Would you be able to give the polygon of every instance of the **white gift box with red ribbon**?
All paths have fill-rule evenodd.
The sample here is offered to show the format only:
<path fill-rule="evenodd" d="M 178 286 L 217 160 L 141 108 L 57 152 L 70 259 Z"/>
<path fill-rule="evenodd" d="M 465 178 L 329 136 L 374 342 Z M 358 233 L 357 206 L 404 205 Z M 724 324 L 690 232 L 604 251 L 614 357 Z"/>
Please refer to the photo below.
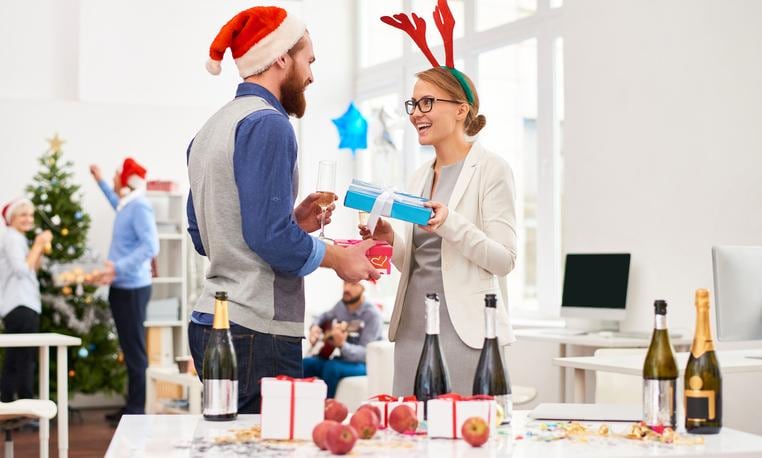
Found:
<path fill-rule="evenodd" d="M 311 440 L 314 427 L 324 419 L 324 408 L 327 391 L 326 385 L 322 380 L 314 378 L 296 379 L 285 376 L 261 378 L 261 438 L 266 439 L 296 439 Z"/>
<path fill-rule="evenodd" d="M 435 438 L 445 438 L 458 439 L 462 438 L 461 429 L 466 420 L 472 417 L 480 417 L 486 421 L 490 429 L 490 437 L 494 434 L 496 427 L 496 414 L 497 404 L 491 396 L 480 395 L 467 397 L 452 393 L 427 401 L 427 414 L 428 436 Z"/>
<path fill-rule="evenodd" d="M 403 404 L 409 406 L 415 414 L 420 424 L 424 419 L 424 405 L 422 401 L 417 401 L 415 396 L 399 397 L 395 397 L 385 394 L 375 396 L 371 397 L 368 401 L 364 401 L 363 404 L 369 404 L 378 408 L 381 413 L 380 424 L 381 428 L 387 428 L 389 416 L 396 406 L 403 405 Z"/>

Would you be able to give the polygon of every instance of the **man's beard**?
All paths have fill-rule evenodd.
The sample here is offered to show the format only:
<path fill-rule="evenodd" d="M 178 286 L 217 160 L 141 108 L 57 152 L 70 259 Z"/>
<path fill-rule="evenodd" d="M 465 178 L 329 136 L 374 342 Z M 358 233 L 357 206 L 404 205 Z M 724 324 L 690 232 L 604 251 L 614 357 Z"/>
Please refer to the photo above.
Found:
<path fill-rule="evenodd" d="M 281 85 L 281 103 L 285 111 L 290 115 L 300 118 L 304 115 L 306 108 L 306 99 L 304 94 L 306 86 L 302 80 L 298 79 L 296 72 L 293 67 L 284 82 Z"/>
<path fill-rule="evenodd" d="M 350 297 L 348 300 L 346 299 L 347 295 L 343 295 L 343 302 L 348 305 L 350 304 L 354 304 L 358 302 L 359 302 L 363 295 L 363 293 L 360 293 L 360 294 L 354 297 Z"/>

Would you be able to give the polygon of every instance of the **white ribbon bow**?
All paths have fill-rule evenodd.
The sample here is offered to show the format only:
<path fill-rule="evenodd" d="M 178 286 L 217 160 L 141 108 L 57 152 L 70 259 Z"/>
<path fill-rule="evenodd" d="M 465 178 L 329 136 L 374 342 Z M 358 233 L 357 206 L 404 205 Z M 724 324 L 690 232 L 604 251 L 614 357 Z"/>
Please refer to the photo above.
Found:
<path fill-rule="evenodd" d="M 381 216 L 388 217 L 390 216 L 394 200 L 394 191 L 390 189 L 386 189 L 376 198 L 371 210 L 367 226 L 370 231 L 371 237 L 374 233 L 378 221 Z"/>

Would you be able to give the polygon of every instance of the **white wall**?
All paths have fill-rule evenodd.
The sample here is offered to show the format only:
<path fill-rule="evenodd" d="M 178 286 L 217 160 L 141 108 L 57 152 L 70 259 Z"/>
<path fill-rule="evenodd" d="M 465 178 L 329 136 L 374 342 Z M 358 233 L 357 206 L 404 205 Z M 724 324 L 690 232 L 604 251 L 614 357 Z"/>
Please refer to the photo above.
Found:
<path fill-rule="evenodd" d="M 5 62 L 0 77 L 0 202 L 21 194 L 37 170 L 37 157 L 47 149 L 45 139 L 57 132 L 68 142 L 63 145 L 64 157 L 75 162 L 75 178 L 83 187 L 85 208 L 94 219 L 89 243 L 105 256 L 109 244 L 113 213 L 86 170 L 90 163 L 98 163 L 109 175 L 127 154 L 148 166 L 150 178 L 174 179 L 187 189 L 185 153 L 189 141 L 207 118 L 234 95 L 239 78 L 229 53 L 225 57 L 221 76 L 209 76 L 204 67 L 210 44 L 220 27 L 237 12 L 260 3 L 240 0 L 220 2 L 178 0 L 117 2 L 89 0 L 32 0 L 0 2 L 0 62 Z M 279 0 L 265 3 L 281 5 L 305 20 L 311 33 L 317 60 L 313 66 L 316 82 L 307 90 L 308 112 L 298 124 L 303 195 L 315 187 L 314 178 L 318 158 L 339 159 L 338 190 L 344 189 L 351 176 L 350 154 L 337 150 L 338 136 L 329 119 L 341 115 L 352 97 L 352 45 L 350 40 L 352 7 L 350 0 Z M 338 300 L 340 283 L 331 272 L 322 272 L 307 280 L 308 306 L 323 309 Z M 353 232 L 355 212 L 339 213 L 328 234 L 346 236 Z"/>
<path fill-rule="evenodd" d="M 648 330 L 652 327 L 653 299 L 663 298 L 669 302 L 670 326 L 692 332 L 694 318 L 693 295 L 696 288 L 712 288 L 711 246 L 717 244 L 762 244 L 762 214 L 759 210 L 762 193 L 762 131 L 757 127 L 762 116 L 762 32 L 758 18 L 762 16 L 762 3 L 751 0 L 717 1 L 565 0 L 564 12 L 566 119 L 564 128 L 563 215 L 562 247 L 564 251 L 627 251 L 633 253 L 626 329 Z M 556 399 L 557 381 L 546 365 L 537 369 L 535 361 L 549 361 L 556 351 L 551 347 L 522 342 L 508 352 L 514 383 L 537 386 L 541 402 Z M 735 374 L 725 377 L 725 425 L 762 434 L 762 430 L 746 406 L 762 404 L 757 388 L 761 375 Z M 734 346 L 720 343 L 720 349 Z"/>
<path fill-rule="evenodd" d="M 762 17 L 762 3 L 751 0 L 720 1 L 635 1 L 570 0 L 565 8 L 566 118 L 564 149 L 563 224 L 563 251 L 627 251 L 632 253 L 630 308 L 626 328 L 651 329 L 654 299 L 667 299 L 672 326 L 693 328 L 693 292 L 698 288 L 712 288 L 710 246 L 717 244 L 762 244 L 762 214 L 759 210 L 762 184 L 758 174 L 762 164 L 762 131 L 757 127 L 762 116 L 762 29 L 757 18 Z"/>

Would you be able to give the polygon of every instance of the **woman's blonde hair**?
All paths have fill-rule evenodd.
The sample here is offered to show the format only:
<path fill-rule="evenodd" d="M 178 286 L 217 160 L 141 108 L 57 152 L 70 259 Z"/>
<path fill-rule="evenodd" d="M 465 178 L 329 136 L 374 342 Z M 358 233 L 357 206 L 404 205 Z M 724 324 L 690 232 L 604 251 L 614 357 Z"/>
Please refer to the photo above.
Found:
<path fill-rule="evenodd" d="M 436 86 L 446 92 L 450 98 L 463 101 L 468 104 L 466 94 L 463 88 L 458 81 L 447 68 L 441 67 L 434 67 L 415 75 L 420 79 Z M 461 73 L 468 85 L 473 97 L 473 103 L 469 103 L 469 111 L 464 122 L 465 133 L 470 136 L 476 135 L 486 124 L 486 117 L 478 113 L 479 111 L 479 99 L 478 94 L 471 79 L 463 73 Z"/>

